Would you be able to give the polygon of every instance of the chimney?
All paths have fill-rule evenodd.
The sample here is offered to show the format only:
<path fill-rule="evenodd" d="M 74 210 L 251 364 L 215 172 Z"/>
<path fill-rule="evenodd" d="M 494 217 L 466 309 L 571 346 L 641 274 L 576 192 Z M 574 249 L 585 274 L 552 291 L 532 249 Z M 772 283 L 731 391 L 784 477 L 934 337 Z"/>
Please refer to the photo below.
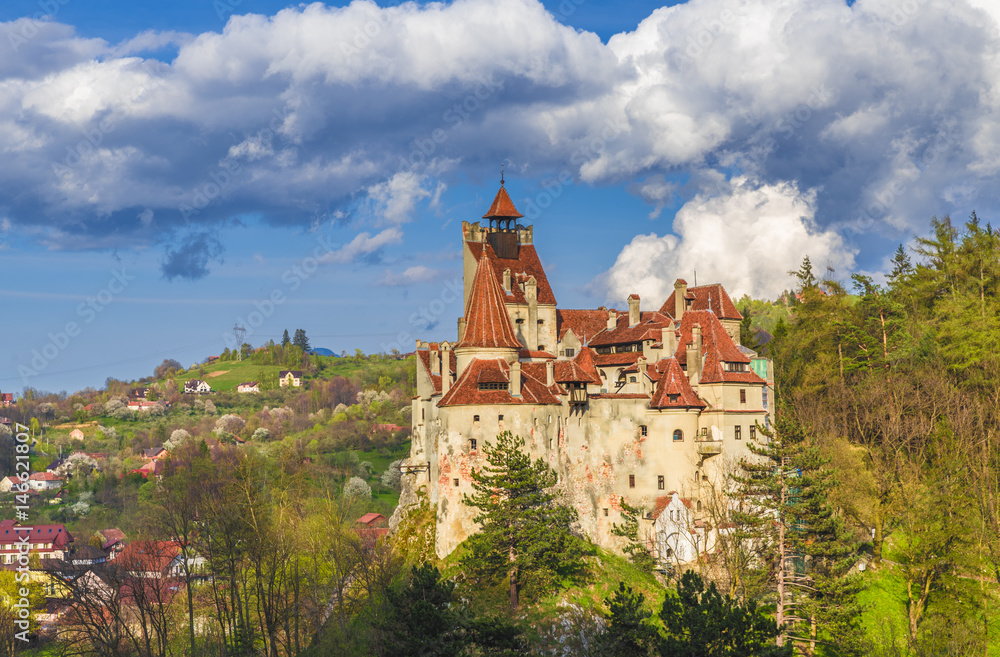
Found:
<path fill-rule="evenodd" d="M 648 365 L 645 357 L 640 356 L 637 361 L 638 372 L 639 376 L 638 378 L 641 392 L 646 394 L 648 391 L 647 366 Z"/>
<path fill-rule="evenodd" d="M 686 352 L 686 363 L 689 380 L 692 385 L 697 385 L 700 381 L 702 366 L 702 353 L 701 349 L 702 345 L 701 328 L 698 324 L 692 328 L 692 341 L 687 345 Z"/>
<path fill-rule="evenodd" d="M 519 361 L 514 361 L 510 366 L 509 393 L 515 397 L 520 397 L 521 385 L 521 365 Z"/>
<path fill-rule="evenodd" d="M 526 281 L 524 291 L 526 299 L 529 303 L 537 299 L 537 280 L 532 276 Z"/>
<path fill-rule="evenodd" d="M 608 311 L 609 313 L 607 323 L 607 330 L 614 330 L 617 325 L 618 315 L 616 310 L 612 309 Z"/>
<path fill-rule="evenodd" d="M 677 345 L 676 340 L 676 332 L 673 326 L 668 326 L 661 329 L 661 341 L 666 357 L 674 357 Z"/>
<path fill-rule="evenodd" d="M 503 288 L 507 293 L 511 292 L 511 272 L 510 268 L 506 268 L 503 273 Z"/>
<path fill-rule="evenodd" d="M 686 305 L 687 285 L 686 281 L 682 279 L 677 279 L 674 286 L 675 294 L 674 292 L 675 300 L 674 319 L 678 321 L 682 319 Z"/>
<path fill-rule="evenodd" d="M 640 297 L 636 294 L 632 294 L 627 298 L 629 317 L 629 326 L 633 327 L 640 323 Z"/>
<path fill-rule="evenodd" d="M 440 374 L 440 355 L 439 351 L 435 350 L 431 350 L 429 353 L 430 359 L 430 374 Z"/>
<path fill-rule="evenodd" d="M 549 387 L 553 386 L 555 382 L 554 379 L 554 362 L 551 360 L 546 360 L 546 385 Z"/>
<path fill-rule="evenodd" d="M 463 339 L 466 326 L 466 321 L 465 317 L 458 317 L 458 327 L 457 334 L 459 343 Z"/>
<path fill-rule="evenodd" d="M 447 342 L 443 342 L 440 346 L 441 378 L 442 384 L 442 395 L 447 394 L 451 386 L 450 355 L 450 346 Z"/>

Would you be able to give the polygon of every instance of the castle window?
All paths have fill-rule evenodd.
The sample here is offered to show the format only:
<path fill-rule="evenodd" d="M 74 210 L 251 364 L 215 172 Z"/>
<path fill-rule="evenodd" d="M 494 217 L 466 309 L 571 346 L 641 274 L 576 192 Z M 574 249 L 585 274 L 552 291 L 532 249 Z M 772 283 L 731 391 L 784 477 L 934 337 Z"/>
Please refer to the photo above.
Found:
<path fill-rule="evenodd" d="M 504 419 L 504 415 L 502 414 L 498 414 L 498 422 L 502 422 Z"/>
<path fill-rule="evenodd" d="M 477 440 L 475 439 L 470 439 L 470 451 L 475 451 L 477 448 Z"/>
<path fill-rule="evenodd" d="M 516 318 L 515 320 L 515 324 L 519 325 L 524 324 L 524 319 L 522 318 Z"/>
<path fill-rule="evenodd" d="M 475 422 L 479 422 L 480 420 L 480 416 L 478 415 L 474 415 L 473 421 Z"/>
<path fill-rule="evenodd" d="M 604 508 L 603 511 L 603 515 L 608 518 L 609 512 L 608 508 Z"/>
<path fill-rule="evenodd" d="M 669 403 L 677 403 L 679 400 L 680 395 L 676 394 L 670 394 L 672 395 L 668 395 Z"/>
<path fill-rule="evenodd" d="M 575 348 L 568 348 L 564 350 L 564 353 L 566 357 L 574 357 L 575 355 Z"/>
<path fill-rule="evenodd" d="M 676 429 L 673 433 L 673 440 L 676 441 L 683 441 L 683 434 L 682 430 L 678 429 Z"/>
<path fill-rule="evenodd" d="M 697 511 L 701 511 L 701 502 L 699 499 L 696 503 L 696 509 Z"/>
<path fill-rule="evenodd" d="M 756 440 L 756 425 L 751 425 L 749 428 L 749 438 L 752 440 Z"/>
<path fill-rule="evenodd" d="M 538 347 L 538 351 L 545 351 L 545 345 L 539 344 Z"/>
<path fill-rule="evenodd" d="M 630 473 L 629 478 L 629 487 L 634 489 L 635 485 L 635 475 Z"/>
<path fill-rule="evenodd" d="M 739 424 L 734 427 L 734 436 L 736 440 L 741 440 L 742 438 L 742 428 Z"/>
<path fill-rule="evenodd" d="M 540 319 L 537 320 L 537 325 L 542 326 L 544 322 L 544 320 Z"/>
<path fill-rule="evenodd" d="M 505 390 L 509 387 L 506 383 L 500 382 L 482 382 L 482 381 L 478 383 L 478 389 L 482 391 L 490 391 Z"/>
<path fill-rule="evenodd" d="M 662 475 L 658 475 L 657 480 L 657 486 L 659 490 L 664 490 L 665 488 L 665 477 Z"/>
<path fill-rule="evenodd" d="M 746 390 L 744 389 L 740 389 L 740 403 L 744 405 L 746 404 Z"/>
<path fill-rule="evenodd" d="M 640 435 L 643 436 L 647 436 L 648 434 L 648 429 L 647 425 L 640 425 L 639 430 L 640 428 Z"/>
<path fill-rule="evenodd" d="M 637 381 L 637 377 L 635 376 L 630 376 L 630 383 L 636 383 Z"/>
<path fill-rule="evenodd" d="M 421 409 L 421 420 L 424 420 L 425 418 L 425 409 Z"/>
<path fill-rule="evenodd" d="M 459 478 L 454 478 L 453 481 L 455 487 L 458 487 L 460 482 Z"/>

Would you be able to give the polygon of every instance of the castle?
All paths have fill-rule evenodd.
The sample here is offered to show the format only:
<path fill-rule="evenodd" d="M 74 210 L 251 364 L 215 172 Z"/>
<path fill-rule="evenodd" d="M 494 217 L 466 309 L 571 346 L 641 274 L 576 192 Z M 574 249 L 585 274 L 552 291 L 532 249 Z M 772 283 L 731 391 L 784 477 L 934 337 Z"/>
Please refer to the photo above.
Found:
<path fill-rule="evenodd" d="M 659 309 L 642 311 L 638 295 L 628 296 L 626 309 L 560 310 L 534 247 L 532 227 L 517 223 L 521 217 L 502 184 L 484 218 L 489 224 L 463 222 L 464 316 L 458 319 L 457 342 L 417 342 L 417 395 L 412 402 L 412 440 L 410 457 L 403 468 L 404 499 L 423 488 L 436 514 L 435 552 L 443 558 L 476 529 L 473 510 L 462 504 L 462 495 L 471 493 L 471 472 L 485 461 L 480 447 L 505 429 L 523 437 L 533 458 L 543 458 L 556 472 L 564 497 L 578 512 L 582 531 L 599 545 L 620 550 L 622 540 L 611 533 L 612 523 L 621 523 L 621 499 L 643 509 L 642 534 L 662 561 L 689 561 L 712 546 L 711 526 L 703 520 L 702 503 L 724 477 L 725 469 L 749 453 L 748 442 L 767 440 L 757 427 L 769 424 L 769 399 L 773 399 L 772 363 L 739 344 L 741 316 L 721 285 L 689 286 L 681 279 Z"/>

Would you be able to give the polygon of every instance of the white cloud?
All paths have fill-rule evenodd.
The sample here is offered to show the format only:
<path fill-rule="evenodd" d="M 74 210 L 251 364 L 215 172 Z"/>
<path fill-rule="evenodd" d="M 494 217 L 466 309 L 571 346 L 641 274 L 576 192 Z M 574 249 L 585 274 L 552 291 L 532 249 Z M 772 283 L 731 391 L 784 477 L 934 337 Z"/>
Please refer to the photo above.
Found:
<path fill-rule="evenodd" d="M 350 242 L 339 249 L 323 255 L 319 260 L 325 263 L 346 264 L 361 258 L 375 254 L 387 245 L 400 243 L 402 239 L 402 231 L 395 227 L 390 227 L 373 236 L 367 232 L 360 233 Z"/>
<path fill-rule="evenodd" d="M 408 267 L 398 274 L 386 269 L 382 277 L 378 279 L 377 284 L 383 286 L 395 287 L 398 286 L 406 286 L 419 283 L 431 282 L 442 278 L 444 272 L 426 267 L 422 265 Z"/>
<path fill-rule="evenodd" d="M 431 191 L 424 187 L 425 178 L 412 171 L 404 171 L 395 174 L 386 181 L 369 187 L 367 191 L 369 198 L 374 202 L 374 211 L 378 220 L 383 223 L 400 224 L 409 221 L 417 203 L 422 200 L 431 196 Z M 439 197 L 440 191 L 435 193 L 435 198 Z"/>
<path fill-rule="evenodd" d="M 685 278 L 692 285 L 696 274 L 699 284 L 721 282 L 734 298 L 747 294 L 757 298 L 774 298 L 791 283 L 788 272 L 797 268 L 807 254 L 820 273 L 828 266 L 845 273 L 854 265 L 854 253 L 835 232 L 818 228 L 815 223 L 815 193 L 799 191 L 793 183 L 761 185 L 742 177 L 734 180 L 729 193 L 709 198 L 697 196 L 682 207 L 676 215 L 673 228 L 675 235 L 638 235 L 621 251 L 613 267 L 595 281 L 595 286 L 604 291 L 609 302 L 620 304 L 630 293 L 637 293 L 653 307 L 663 303 L 677 278 Z"/>

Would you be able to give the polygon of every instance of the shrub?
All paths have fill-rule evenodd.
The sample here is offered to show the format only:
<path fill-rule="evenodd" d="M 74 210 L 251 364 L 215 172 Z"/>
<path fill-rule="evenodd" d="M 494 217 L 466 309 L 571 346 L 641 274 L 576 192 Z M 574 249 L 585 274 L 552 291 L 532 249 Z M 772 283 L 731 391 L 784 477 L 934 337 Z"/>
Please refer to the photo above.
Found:
<path fill-rule="evenodd" d="M 371 498 L 371 489 L 367 482 L 356 476 L 349 479 L 344 488 L 344 496 L 348 498 L 358 498 L 360 497 Z"/>

